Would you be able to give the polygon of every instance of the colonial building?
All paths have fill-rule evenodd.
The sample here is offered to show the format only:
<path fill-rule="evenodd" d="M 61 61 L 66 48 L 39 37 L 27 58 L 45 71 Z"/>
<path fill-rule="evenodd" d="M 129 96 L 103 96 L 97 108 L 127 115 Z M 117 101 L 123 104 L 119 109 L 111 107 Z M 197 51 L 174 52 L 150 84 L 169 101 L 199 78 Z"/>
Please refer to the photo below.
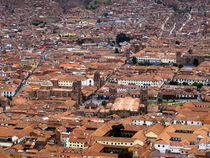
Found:
<path fill-rule="evenodd" d="M 204 53 L 204 55 L 198 54 L 184 54 L 181 52 L 176 52 L 176 60 L 177 64 L 182 65 L 197 65 L 204 61 L 208 61 L 210 60 L 210 56 L 209 55 L 205 55 Z"/>
<path fill-rule="evenodd" d="M 147 112 L 148 100 L 147 102 L 148 95 L 147 90 L 141 90 L 139 94 L 140 98 L 133 98 L 129 96 L 129 97 L 122 98 L 118 97 L 117 99 L 117 93 L 116 89 L 110 89 L 110 103 L 107 104 L 106 107 L 100 107 L 97 115 L 100 117 L 107 117 L 107 116 L 112 114 L 116 114 L 122 117 L 126 117 L 131 116 L 142 114 L 146 114 Z"/>
<path fill-rule="evenodd" d="M 55 87 L 58 85 L 53 86 L 55 85 L 51 82 L 52 81 L 46 80 L 41 83 L 41 87 L 39 88 L 35 88 L 31 91 L 30 96 L 31 99 L 50 99 L 48 100 L 55 98 L 67 98 L 71 99 L 78 102 L 76 103 L 79 104 L 82 102 L 81 82 L 82 81 L 78 81 L 80 80 L 74 82 L 72 87 L 71 89 L 59 88 Z"/>

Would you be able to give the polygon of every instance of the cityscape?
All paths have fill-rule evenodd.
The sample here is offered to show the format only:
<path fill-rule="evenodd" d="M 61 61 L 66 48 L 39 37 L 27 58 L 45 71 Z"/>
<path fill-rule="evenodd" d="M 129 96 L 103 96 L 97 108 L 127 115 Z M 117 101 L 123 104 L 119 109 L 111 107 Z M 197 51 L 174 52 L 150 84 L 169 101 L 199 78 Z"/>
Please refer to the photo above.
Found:
<path fill-rule="evenodd" d="M 153 158 L 210 158 L 210 6 L 209 0 L 0 0 L 0 158 Z"/>

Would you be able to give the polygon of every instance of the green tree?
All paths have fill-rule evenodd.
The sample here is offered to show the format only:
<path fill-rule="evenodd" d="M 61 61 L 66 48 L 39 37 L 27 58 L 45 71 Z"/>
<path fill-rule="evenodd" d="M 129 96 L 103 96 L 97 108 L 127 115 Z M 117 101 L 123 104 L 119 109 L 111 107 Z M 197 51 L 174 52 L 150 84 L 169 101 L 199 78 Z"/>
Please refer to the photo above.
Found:
<path fill-rule="evenodd" d="M 158 98 L 157 102 L 160 103 L 162 103 L 163 102 L 161 98 Z"/>
<path fill-rule="evenodd" d="M 104 106 L 104 108 L 107 104 L 107 102 L 106 101 L 102 101 L 102 106 Z"/>
<path fill-rule="evenodd" d="M 164 110 L 165 111 L 168 109 L 166 107 L 162 107 L 160 110 L 161 114 Z"/>
<path fill-rule="evenodd" d="M 201 84 L 200 82 L 197 86 L 198 90 L 200 90 L 203 86 L 202 82 Z"/>
<path fill-rule="evenodd" d="M 101 23 L 101 19 L 99 19 L 98 18 L 97 23 Z"/>
<path fill-rule="evenodd" d="M 194 59 L 193 64 L 194 66 L 198 66 L 199 64 L 199 63 L 198 59 Z"/>
<path fill-rule="evenodd" d="M 192 50 L 191 47 L 188 51 L 189 54 L 192 54 Z"/>
<path fill-rule="evenodd" d="M 134 55 L 132 59 L 133 64 L 136 64 L 137 63 L 137 59 Z"/>
<path fill-rule="evenodd" d="M 202 87 L 204 85 L 201 83 L 194 82 L 192 85 L 192 86 L 196 86 L 199 91 Z"/>
<path fill-rule="evenodd" d="M 128 42 L 130 41 L 130 38 L 127 36 L 125 35 L 127 34 L 121 33 L 117 35 L 116 40 L 116 42 L 119 46 L 119 43 L 127 41 L 125 42 Z"/>
<path fill-rule="evenodd" d="M 41 20 L 33 19 L 31 23 L 32 25 L 37 26 L 42 23 L 44 22 Z"/>
<path fill-rule="evenodd" d="M 188 83 L 187 82 L 183 82 L 182 85 L 188 85 Z"/>
<path fill-rule="evenodd" d="M 158 0 L 157 1 L 156 3 L 158 4 L 162 4 L 162 1 Z"/>
<path fill-rule="evenodd" d="M 170 81 L 170 83 L 168 84 L 173 85 L 178 85 L 178 82 L 174 81 Z"/>
<path fill-rule="evenodd" d="M 121 130 L 125 128 L 124 127 L 123 124 L 118 124 L 120 125 L 113 125 L 112 128 L 113 136 L 116 137 L 121 137 Z"/>
<path fill-rule="evenodd" d="M 128 148 L 125 148 L 121 150 L 118 154 L 118 158 L 133 158 L 133 152 L 128 150 Z"/>
<path fill-rule="evenodd" d="M 12 101 L 12 97 L 11 96 L 7 96 L 7 98 L 11 101 Z"/>
<path fill-rule="evenodd" d="M 181 68 L 184 66 L 182 65 L 177 66 L 180 68 Z"/>
<path fill-rule="evenodd" d="M 104 17 L 108 17 L 108 13 L 103 13 L 102 17 L 103 16 Z"/>
<path fill-rule="evenodd" d="M 82 45 L 84 43 L 84 39 L 77 39 L 76 43 L 79 45 Z"/>
<path fill-rule="evenodd" d="M 173 66 L 178 67 L 178 64 L 174 63 L 173 62 Z"/>
<path fill-rule="evenodd" d="M 113 53 L 119 53 L 119 52 L 118 48 L 115 48 L 115 52 Z"/>
<path fill-rule="evenodd" d="M 178 41 L 174 42 L 178 45 L 180 45 L 180 42 Z"/>
<path fill-rule="evenodd" d="M 195 82 L 191 85 L 193 86 L 196 86 L 196 88 L 198 84 L 199 83 Z"/>

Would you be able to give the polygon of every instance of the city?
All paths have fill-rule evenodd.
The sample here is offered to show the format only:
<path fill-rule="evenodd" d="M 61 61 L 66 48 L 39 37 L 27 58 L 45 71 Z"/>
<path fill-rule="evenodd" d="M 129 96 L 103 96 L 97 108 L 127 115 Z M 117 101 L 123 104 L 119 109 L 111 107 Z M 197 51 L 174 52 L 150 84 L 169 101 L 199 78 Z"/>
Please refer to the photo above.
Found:
<path fill-rule="evenodd" d="M 209 15 L 210 6 L 206 0 L 88 0 L 1 0 L 0 4 L 0 124 L 0 158 L 56 158 L 60 157 L 71 158 L 181 158 L 187 157 L 196 158 L 210 158 L 210 47 L 209 42 L 210 38 Z"/>

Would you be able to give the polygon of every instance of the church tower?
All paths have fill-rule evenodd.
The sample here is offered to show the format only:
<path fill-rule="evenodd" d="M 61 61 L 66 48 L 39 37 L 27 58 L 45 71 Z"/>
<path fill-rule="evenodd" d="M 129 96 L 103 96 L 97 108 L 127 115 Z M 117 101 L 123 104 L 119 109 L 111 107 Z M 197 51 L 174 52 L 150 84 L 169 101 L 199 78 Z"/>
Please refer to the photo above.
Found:
<path fill-rule="evenodd" d="M 145 89 L 141 89 L 140 92 L 140 104 L 144 105 L 144 107 L 141 107 L 140 111 L 142 111 L 140 112 L 146 114 L 147 113 L 148 99 L 148 91 Z"/>
<path fill-rule="evenodd" d="M 97 88 L 98 89 L 101 87 L 100 74 L 97 70 L 94 74 L 94 84 Z"/>
<path fill-rule="evenodd" d="M 182 53 L 178 51 L 176 53 L 176 63 L 180 65 L 181 63 L 182 65 L 182 56 L 181 58 Z"/>
<path fill-rule="evenodd" d="M 117 89 L 115 88 L 111 88 L 109 89 L 110 97 L 109 102 L 114 103 L 115 100 L 117 96 Z"/>
<path fill-rule="evenodd" d="M 79 80 L 77 80 L 73 82 L 72 91 L 71 96 L 72 100 L 78 101 L 77 102 L 77 106 L 79 106 L 82 102 L 82 98 L 81 85 L 81 81 Z"/>

